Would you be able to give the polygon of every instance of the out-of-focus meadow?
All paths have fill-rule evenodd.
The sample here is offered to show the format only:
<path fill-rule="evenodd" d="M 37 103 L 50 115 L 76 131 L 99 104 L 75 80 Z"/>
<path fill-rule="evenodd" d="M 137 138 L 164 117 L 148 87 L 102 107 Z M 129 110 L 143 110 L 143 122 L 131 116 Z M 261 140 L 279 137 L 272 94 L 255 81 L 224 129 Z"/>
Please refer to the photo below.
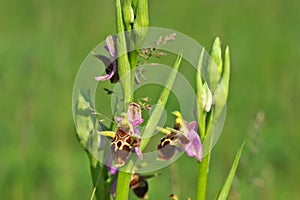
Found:
<path fill-rule="evenodd" d="M 92 187 L 87 156 L 76 141 L 71 109 L 71 100 L 72 88 L 76 73 L 85 56 L 101 41 L 109 34 L 115 32 L 114 1 L 94 0 L 90 1 L 26 0 L 18 1 L 1 0 L 0 5 L 0 132 L 0 199 L 89 199 Z M 232 68 L 231 87 L 224 130 L 222 135 L 213 151 L 209 181 L 208 199 L 213 199 L 223 184 L 236 151 L 243 140 L 247 139 L 248 145 L 242 157 L 238 172 L 229 199 L 299 199 L 300 162 L 299 135 L 300 65 L 300 39 L 300 2 L 295 0 L 263 0 L 259 1 L 215 0 L 179 1 L 165 0 L 149 2 L 151 26 L 171 28 L 189 35 L 209 50 L 215 36 L 220 36 L 224 45 L 229 44 L 231 48 Z M 167 195 L 174 192 L 180 194 L 184 200 L 190 196 L 194 200 L 196 192 L 196 163 L 183 156 L 177 164 L 164 170 L 162 175 L 149 181 L 150 185 L 149 199 L 168 199 Z M 264 113 L 265 117 L 261 126 L 255 132 L 255 120 L 258 113 Z"/>

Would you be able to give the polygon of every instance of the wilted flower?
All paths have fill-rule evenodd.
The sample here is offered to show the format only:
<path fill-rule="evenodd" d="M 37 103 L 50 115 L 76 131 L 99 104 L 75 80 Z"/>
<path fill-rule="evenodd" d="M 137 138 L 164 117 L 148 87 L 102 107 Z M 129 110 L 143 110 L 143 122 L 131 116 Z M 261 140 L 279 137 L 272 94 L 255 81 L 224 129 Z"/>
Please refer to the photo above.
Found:
<path fill-rule="evenodd" d="M 147 193 L 149 188 L 148 183 L 146 179 L 156 176 L 156 174 L 150 175 L 142 175 L 135 173 L 134 173 L 131 178 L 130 184 L 130 188 L 132 189 L 137 197 L 144 199 L 148 199 Z"/>
<path fill-rule="evenodd" d="M 133 173 L 131 178 L 129 187 L 132 189 L 136 196 L 142 199 L 148 199 L 147 193 L 149 188 L 148 184 L 147 179 L 157 176 L 157 174 L 145 175 L 141 175 L 137 173 Z M 114 199 L 116 195 L 116 185 L 118 180 L 117 177 L 112 185 L 111 190 L 110 192 Z"/>

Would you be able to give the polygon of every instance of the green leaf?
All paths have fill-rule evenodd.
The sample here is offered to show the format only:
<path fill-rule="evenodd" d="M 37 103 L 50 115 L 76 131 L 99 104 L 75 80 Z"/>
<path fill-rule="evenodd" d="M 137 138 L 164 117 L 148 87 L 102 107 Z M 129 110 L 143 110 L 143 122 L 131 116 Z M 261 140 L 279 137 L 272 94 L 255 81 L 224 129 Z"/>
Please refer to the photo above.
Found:
<path fill-rule="evenodd" d="M 180 52 L 174 64 L 173 69 L 169 76 L 169 78 L 162 93 L 161 94 L 160 98 L 158 100 L 157 105 L 153 111 L 153 112 L 147 123 L 143 132 L 143 137 L 147 138 L 148 139 L 143 139 L 141 145 L 141 151 L 145 148 L 149 141 L 148 136 L 152 134 L 155 130 L 158 123 L 163 113 L 164 109 L 165 106 L 168 100 L 170 92 L 175 80 L 181 61 L 182 57 L 182 52 Z"/>
<path fill-rule="evenodd" d="M 107 168 L 99 162 L 96 162 L 98 163 L 94 166 L 91 162 L 90 169 L 94 188 L 90 199 L 93 200 L 95 195 L 96 197 L 96 199 L 99 200 L 109 200 L 110 198 L 110 191 L 112 183 L 113 182 L 109 182 L 105 181 L 108 179 L 107 171 Z"/>
<path fill-rule="evenodd" d="M 101 126 L 101 129 L 105 130 L 107 129 L 104 125 L 100 124 L 100 127 L 96 116 L 93 112 L 94 108 L 89 92 L 85 93 L 81 91 L 78 96 L 76 104 L 76 110 L 75 110 L 77 138 L 79 142 L 82 147 L 86 152 L 90 160 L 90 169 L 94 188 L 91 197 L 92 200 L 95 195 L 99 200 L 104 200 L 109 199 L 111 184 L 113 183 L 105 181 L 108 179 L 106 167 L 101 164 L 95 156 L 98 154 L 98 147 L 97 149 L 98 141 L 98 137 L 97 132 Z"/>
<path fill-rule="evenodd" d="M 227 178 L 217 198 L 217 200 L 226 200 L 228 196 L 233 180 L 239 163 L 240 158 L 242 154 L 245 144 L 246 143 L 243 143 L 240 148 L 235 157 L 231 169 Z"/>
<path fill-rule="evenodd" d="M 76 104 L 75 116 L 76 134 L 77 138 L 79 142 L 83 149 L 87 150 L 90 147 L 88 147 L 91 135 L 95 131 L 97 127 L 97 123 L 96 122 L 97 120 L 95 115 L 92 115 L 92 113 L 91 109 L 93 109 L 93 105 L 89 94 L 86 94 L 81 91 L 78 96 L 78 98 Z M 89 154 L 91 153 L 87 151 L 88 155 Z"/>

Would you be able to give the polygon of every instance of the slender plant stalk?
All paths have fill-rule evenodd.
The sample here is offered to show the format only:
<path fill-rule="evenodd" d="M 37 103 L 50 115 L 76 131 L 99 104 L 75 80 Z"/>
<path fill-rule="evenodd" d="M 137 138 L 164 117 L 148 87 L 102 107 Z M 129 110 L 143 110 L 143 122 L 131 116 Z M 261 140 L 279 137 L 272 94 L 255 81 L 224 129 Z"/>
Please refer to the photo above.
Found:
<path fill-rule="evenodd" d="M 121 77 L 120 81 L 123 88 L 124 93 L 124 97 L 125 109 L 127 104 L 131 102 L 133 97 L 132 98 L 131 78 L 130 69 L 130 65 L 127 52 L 126 40 L 124 31 L 124 26 L 123 21 L 121 4 L 120 0 L 116 0 L 116 16 L 118 37 L 117 47 L 119 56 L 118 59 L 118 72 L 120 77 Z"/>
<path fill-rule="evenodd" d="M 125 108 L 133 99 L 133 94 L 132 90 L 134 85 L 134 80 L 131 76 L 131 70 L 135 68 L 137 64 L 138 55 L 136 50 L 128 53 L 126 50 L 127 45 L 125 36 L 124 31 L 124 23 L 125 25 L 126 31 L 130 31 L 130 38 L 129 44 L 131 48 L 138 47 L 140 43 L 145 39 L 146 29 L 139 29 L 142 28 L 148 27 L 149 22 L 148 17 L 148 0 L 140 0 L 135 2 L 128 0 L 123 0 L 123 10 L 120 0 L 116 0 L 116 8 L 117 30 L 119 34 L 118 52 L 120 52 L 120 57 L 118 58 L 119 74 L 121 78 L 121 83 L 123 88 L 124 94 L 124 98 Z M 118 177 L 116 193 L 116 200 L 123 200 L 128 199 L 129 191 L 129 186 L 131 177 L 131 173 L 127 173 L 120 170 L 118 173 Z M 134 29 L 145 30 L 136 33 Z M 132 168 L 133 166 L 129 163 L 126 167 Z M 132 22 L 133 24 L 133 30 L 132 30 Z M 133 40 L 135 39 L 139 41 Z M 135 43 L 139 42 L 139 44 Z M 131 169 L 128 170 L 131 171 Z"/>
<path fill-rule="evenodd" d="M 119 32 L 118 44 L 117 42 L 119 56 L 118 61 L 118 71 L 121 78 L 121 83 L 123 88 L 124 94 L 124 104 L 125 102 L 124 108 L 126 108 L 128 104 L 132 101 L 133 95 L 131 86 L 132 80 L 131 82 L 130 69 L 131 69 L 128 57 L 126 44 L 126 40 L 124 32 L 124 26 L 123 22 L 122 9 L 120 0 L 116 0 L 116 13 L 117 29 L 118 34 Z M 118 178 L 116 192 L 116 200 L 121 200 L 128 199 L 129 191 L 129 187 L 131 176 L 131 174 L 119 170 L 118 174 Z"/>
<path fill-rule="evenodd" d="M 197 183 L 198 185 L 197 196 L 197 200 L 205 200 L 206 198 L 207 181 L 209 169 L 210 156 L 211 156 L 209 152 L 202 160 L 199 164 L 198 171 L 198 179 Z"/>
<path fill-rule="evenodd" d="M 124 200 L 128 199 L 129 191 L 129 186 L 131 178 L 131 173 L 127 173 L 123 171 L 119 171 L 118 173 L 118 177 L 116 193 L 116 200 Z"/>
<path fill-rule="evenodd" d="M 198 181 L 197 200 L 206 200 L 207 184 L 208 176 L 211 153 L 210 151 L 213 139 L 213 134 L 217 121 L 225 107 L 227 101 L 229 85 L 230 63 L 229 54 L 229 50 L 227 46 L 225 53 L 225 63 L 223 68 L 222 52 L 220 39 L 217 37 L 214 42 L 211 53 L 211 57 L 213 62 L 208 66 L 210 71 L 208 75 L 208 79 L 211 91 L 214 95 L 214 105 L 209 112 L 210 113 L 205 113 L 201 107 L 203 104 L 203 95 L 206 89 L 201 78 L 201 70 L 203 57 L 202 53 L 199 60 L 198 68 L 198 72 L 196 77 L 197 85 L 197 105 L 198 103 L 197 111 L 199 130 L 199 132 L 201 139 L 204 143 L 204 153 L 208 151 L 207 155 L 203 159 L 199 164 L 198 171 Z"/>
<path fill-rule="evenodd" d="M 202 141 L 204 141 L 206 133 L 205 121 L 206 114 L 204 110 L 202 109 L 203 101 L 203 95 L 205 94 L 205 90 L 203 81 L 201 75 L 201 73 L 203 62 L 204 49 L 203 49 L 200 55 L 196 77 L 196 84 L 197 104 L 197 117 L 200 137 Z M 207 181 L 209 161 L 210 161 L 210 153 L 208 153 L 202 160 L 199 164 L 198 171 L 198 180 L 197 184 L 198 186 L 197 195 L 197 199 L 200 200 L 205 200 L 206 196 Z"/>

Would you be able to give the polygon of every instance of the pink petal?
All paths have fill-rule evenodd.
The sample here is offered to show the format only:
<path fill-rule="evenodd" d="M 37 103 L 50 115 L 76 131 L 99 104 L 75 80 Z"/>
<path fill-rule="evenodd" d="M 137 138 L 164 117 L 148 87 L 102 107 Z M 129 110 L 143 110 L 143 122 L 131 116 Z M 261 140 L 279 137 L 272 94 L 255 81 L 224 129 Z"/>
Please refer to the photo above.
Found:
<path fill-rule="evenodd" d="M 143 158 L 143 156 L 141 151 L 139 147 L 135 147 L 133 150 L 137 155 L 141 161 Z"/>
<path fill-rule="evenodd" d="M 118 172 L 118 168 L 116 167 L 111 166 L 107 166 L 108 170 L 110 174 L 116 174 Z"/>
<path fill-rule="evenodd" d="M 132 124 L 134 128 L 141 124 L 143 121 L 141 113 L 141 109 L 139 105 L 133 102 L 128 105 L 127 114 L 128 121 Z"/>
<path fill-rule="evenodd" d="M 201 141 L 199 136 L 195 130 L 190 130 L 187 135 L 190 141 L 187 145 L 186 144 L 185 150 L 188 156 L 192 157 L 196 157 L 197 160 L 200 161 L 202 160 L 202 146 Z"/>
<path fill-rule="evenodd" d="M 95 79 L 97 81 L 103 81 L 110 80 L 114 74 L 115 73 L 111 73 L 101 76 L 96 76 Z"/>
<path fill-rule="evenodd" d="M 106 39 L 106 45 L 110 55 L 112 58 L 116 58 L 116 51 L 114 43 L 114 40 L 112 35 L 108 35 Z"/>
<path fill-rule="evenodd" d="M 114 62 L 113 65 L 113 70 L 108 74 L 101 76 L 99 76 L 95 77 L 95 80 L 98 81 L 103 81 L 110 80 L 116 72 L 116 68 L 117 70 L 116 66 L 116 62 Z"/>
<path fill-rule="evenodd" d="M 188 130 L 196 130 L 197 126 L 197 122 L 195 121 L 191 121 L 193 122 L 188 123 L 190 124 L 186 123 Z"/>
<path fill-rule="evenodd" d="M 137 127 L 138 125 L 142 124 L 144 120 L 142 118 L 140 119 L 135 119 L 135 120 L 131 122 L 133 126 L 133 127 Z"/>

